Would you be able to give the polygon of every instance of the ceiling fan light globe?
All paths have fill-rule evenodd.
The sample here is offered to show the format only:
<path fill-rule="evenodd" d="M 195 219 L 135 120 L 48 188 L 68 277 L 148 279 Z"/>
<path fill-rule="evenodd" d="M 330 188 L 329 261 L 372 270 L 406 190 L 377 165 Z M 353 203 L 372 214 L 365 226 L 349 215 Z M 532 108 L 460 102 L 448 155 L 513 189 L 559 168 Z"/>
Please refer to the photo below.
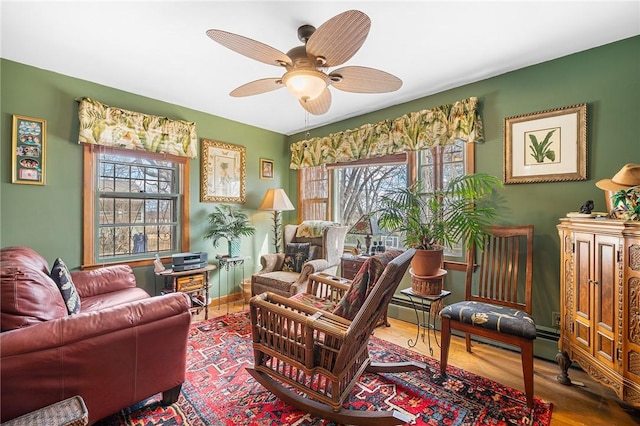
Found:
<path fill-rule="evenodd" d="M 307 101 L 315 99 L 323 93 L 328 84 L 328 76 L 325 74 L 316 70 L 310 69 L 291 70 L 283 76 L 282 80 L 289 91 L 291 93 L 298 99 L 302 101 Z"/>

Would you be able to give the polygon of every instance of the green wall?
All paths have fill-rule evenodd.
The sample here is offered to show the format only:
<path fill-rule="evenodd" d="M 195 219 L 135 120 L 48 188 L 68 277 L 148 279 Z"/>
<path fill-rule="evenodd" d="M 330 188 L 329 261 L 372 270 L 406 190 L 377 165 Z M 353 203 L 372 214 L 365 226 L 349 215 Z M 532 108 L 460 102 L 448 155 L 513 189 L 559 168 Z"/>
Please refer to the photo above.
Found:
<path fill-rule="evenodd" d="M 295 192 L 295 187 L 289 188 L 288 178 L 289 152 L 286 136 L 186 108 L 6 60 L 0 63 L 1 91 L 1 135 L 2 152 L 0 163 L 0 246 L 27 245 L 38 251 L 52 264 L 55 257 L 62 257 L 71 269 L 80 267 L 82 252 L 82 148 L 77 142 L 78 136 L 77 98 L 84 96 L 92 98 L 109 105 L 144 113 L 195 122 L 199 138 L 213 139 L 247 147 L 246 164 L 246 202 L 243 207 L 257 228 L 255 238 L 243 238 L 243 255 L 251 256 L 246 268 L 247 274 L 252 273 L 259 263 L 260 254 L 272 248 L 270 243 L 272 220 L 271 213 L 256 210 L 266 190 L 272 187 L 283 187 L 288 193 Z M 11 138 L 13 114 L 35 117 L 47 120 L 46 163 L 46 186 L 11 184 Z M 198 158 L 190 161 L 190 234 L 192 251 L 207 251 L 211 260 L 218 252 L 226 252 L 226 242 L 214 249 L 210 240 L 201 239 L 207 224 L 207 215 L 216 204 L 200 202 L 200 162 Z M 258 174 L 260 157 L 274 159 L 276 168 L 274 180 L 260 180 Z M 155 292 L 155 278 L 150 267 L 136 269 L 139 285 L 151 292 Z M 217 285 L 212 285 L 212 298 L 217 296 Z M 217 271 L 213 276 L 212 283 L 217 283 Z"/>
<path fill-rule="evenodd" d="M 247 275 L 258 268 L 260 254 L 270 250 L 271 214 L 255 210 L 267 188 L 283 187 L 295 203 L 297 174 L 289 169 L 289 144 L 305 138 L 302 133 L 288 137 L 189 109 L 2 59 L 0 63 L 1 91 L 1 122 L 0 245 L 30 245 L 51 262 L 59 255 L 73 268 L 80 267 L 82 232 L 81 192 L 82 151 L 77 142 L 78 123 L 76 97 L 88 96 L 107 104 L 141 112 L 197 122 L 198 138 L 207 138 L 247 146 L 247 203 L 243 206 L 258 229 L 255 238 L 243 239 L 243 254 L 252 257 L 246 269 Z M 625 162 L 640 162 L 640 36 L 632 38 L 432 95 L 410 102 L 312 130 L 311 136 L 320 136 L 399 116 L 406 113 L 474 96 L 480 99 L 486 142 L 476 146 L 476 170 L 503 176 L 503 118 L 582 103 L 588 104 L 588 181 L 507 185 L 500 191 L 507 204 L 501 223 L 531 223 L 535 225 L 534 317 L 541 327 L 551 327 L 551 313 L 558 310 L 559 290 L 559 246 L 556 228 L 558 218 L 570 211 L 576 211 L 585 200 L 594 199 L 597 210 L 604 210 L 604 195 L 595 185 L 596 180 L 613 176 Z M 10 149 L 11 143 L 11 120 L 13 113 L 47 119 L 47 186 L 11 185 Z M 224 248 L 215 249 L 200 237 L 206 225 L 206 216 L 214 204 L 199 202 L 199 159 L 191 160 L 191 250 L 208 251 L 211 257 Z M 260 156 L 275 160 L 276 180 L 258 180 L 258 165 Z M 462 293 L 462 282 L 458 273 L 448 275 L 446 286 L 455 292 L 448 301 L 460 300 Z M 141 286 L 153 292 L 154 277 L 150 267 L 136 271 Z M 408 313 L 392 307 L 391 315 L 412 318 Z M 217 277 L 214 273 L 211 296 L 217 297 Z M 295 222 L 295 212 L 287 212 L 284 222 Z"/>
<path fill-rule="evenodd" d="M 551 327 L 551 313 L 559 310 L 559 244 L 556 226 L 558 219 L 571 211 L 576 211 L 588 199 L 595 200 L 595 211 L 605 211 L 604 193 L 594 185 L 597 180 L 613 176 L 626 162 L 640 162 L 640 36 L 628 39 L 432 95 L 410 102 L 312 130 L 311 137 L 321 136 L 400 116 L 404 114 L 474 96 L 479 98 L 486 142 L 475 146 L 476 171 L 503 177 L 503 126 L 504 118 L 583 103 L 587 104 L 588 132 L 587 136 L 588 180 L 576 182 L 559 182 L 506 185 L 500 192 L 507 204 L 499 222 L 507 224 L 533 224 L 535 228 L 533 314 L 538 326 Z M 454 272 L 448 275 L 445 287 L 454 292 L 447 302 L 459 301 L 464 295 L 462 275 Z M 394 312 L 393 306 L 390 315 L 398 315 L 415 320 L 413 313 Z M 304 133 L 289 137 L 290 144 L 305 139 Z M 292 187 L 297 177 L 295 173 L 291 173 Z M 403 285 L 410 285 L 406 278 Z"/>

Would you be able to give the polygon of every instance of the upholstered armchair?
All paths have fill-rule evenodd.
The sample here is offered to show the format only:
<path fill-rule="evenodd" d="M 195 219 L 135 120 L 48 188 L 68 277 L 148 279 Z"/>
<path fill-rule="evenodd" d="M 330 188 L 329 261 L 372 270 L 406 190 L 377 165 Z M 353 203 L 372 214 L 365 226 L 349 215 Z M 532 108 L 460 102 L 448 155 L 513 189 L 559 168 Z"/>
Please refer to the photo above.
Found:
<path fill-rule="evenodd" d="M 251 276 L 251 286 L 252 296 L 268 291 L 287 297 L 305 291 L 309 275 L 321 272 L 329 274 L 335 274 L 344 250 L 344 241 L 348 228 L 331 222 L 317 221 L 306 221 L 298 225 L 285 225 L 283 234 L 285 253 L 265 254 L 260 258 L 262 269 Z M 308 246 L 308 253 L 305 259 L 304 252 Z"/>

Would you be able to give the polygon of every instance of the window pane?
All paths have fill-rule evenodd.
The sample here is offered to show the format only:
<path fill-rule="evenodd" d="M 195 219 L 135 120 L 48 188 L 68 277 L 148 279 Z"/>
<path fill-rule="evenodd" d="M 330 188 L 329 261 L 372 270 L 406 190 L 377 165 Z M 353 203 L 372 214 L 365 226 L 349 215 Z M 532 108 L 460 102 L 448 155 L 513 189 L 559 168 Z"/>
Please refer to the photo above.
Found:
<path fill-rule="evenodd" d="M 394 188 L 407 186 L 407 164 L 398 165 L 355 167 L 346 167 L 337 169 L 336 194 L 338 211 L 336 220 L 349 226 L 353 225 L 362 215 L 373 211 L 380 207 L 380 198 Z"/>
<path fill-rule="evenodd" d="M 299 186 L 299 191 L 300 197 L 299 202 L 300 216 L 301 220 L 327 220 L 328 188 L 328 174 L 326 168 L 322 166 L 301 169 L 299 175 L 300 179 Z"/>
<path fill-rule="evenodd" d="M 395 188 L 408 186 L 407 164 L 393 165 L 380 165 L 353 167 L 343 167 L 336 170 L 335 196 L 337 208 L 337 216 L 335 220 L 350 228 L 365 214 L 372 212 L 380 207 L 380 200 L 382 196 Z M 363 235 L 347 234 L 345 241 L 346 245 L 355 246 L 360 245 L 364 250 L 366 243 Z M 389 238 L 388 244 L 397 247 L 398 239 Z M 382 235 L 374 235 L 372 241 L 376 242 L 383 241 Z M 385 243 L 388 238 L 384 237 Z"/>
<path fill-rule="evenodd" d="M 456 143 L 442 147 L 438 146 L 420 152 L 419 161 L 419 176 L 422 181 L 426 196 L 433 191 L 446 187 L 451 180 L 466 173 L 465 154 L 465 144 L 461 140 Z M 464 253 L 463 248 L 461 243 L 456 243 L 450 248 L 445 248 L 445 255 L 451 257 L 462 257 Z"/>
<path fill-rule="evenodd" d="M 179 187 L 177 180 L 179 164 L 165 160 L 159 161 L 130 154 L 115 154 L 99 153 L 98 176 L 99 217 L 96 231 L 98 251 L 98 260 L 108 258 L 138 256 L 142 254 L 176 251 L 178 240 L 178 211 L 179 195 L 173 191 Z M 164 194 L 161 199 L 157 197 L 160 193 Z M 159 221 L 166 225 L 158 226 Z"/>

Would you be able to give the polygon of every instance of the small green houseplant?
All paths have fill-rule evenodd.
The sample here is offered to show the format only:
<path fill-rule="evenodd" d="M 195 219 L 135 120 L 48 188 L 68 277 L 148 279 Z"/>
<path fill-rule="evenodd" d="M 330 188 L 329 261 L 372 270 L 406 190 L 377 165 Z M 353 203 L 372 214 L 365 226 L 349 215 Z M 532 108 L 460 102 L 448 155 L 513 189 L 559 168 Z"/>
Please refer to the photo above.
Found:
<path fill-rule="evenodd" d="M 479 173 L 459 176 L 449 181 L 443 189 L 431 192 L 424 188 L 423 182 L 419 181 L 409 187 L 397 189 L 381 198 L 382 207 L 376 211 L 379 227 L 384 230 L 402 233 L 405 246 L 417 249 L 412 266 L 416 275 L 425 276 L 435 275 L 441 266 L 444 246 L 450 247 L 461 239 L 469 248 L 473 244 L 480 245 L 487 233 L 487 229 L 497 215 L 496 206 L 492 196 L 495 188 L 503 186 L 498 178 L 488 174 Z M 435 265 L 423 269 L 421 262 L 423 257 L 436 253 Z"/>
<path fill-rule="evenodd" d="M 213 246 L 217 247 L 221 238 L 228 240 L 229 256 L 236 257 L 240 255 L 240 236 L 252 236 L 255 232 L 255 228 L 250 223 L 247 215 L 238 208 L 223 204 L 215 207 L 215 210 L 209 214 L 209 226 L 204 236 L 205 239 L 212 239 Z"/>
<path fill-rule="evenodd" d="M 640 185 L 634 186 L 627 189 L 622 189 L 616 192 L 611 195 L 612 205 L 614 206 L 613 210 L 610 214 L 612 217 L 630 220 L 640 221 Z"/>

